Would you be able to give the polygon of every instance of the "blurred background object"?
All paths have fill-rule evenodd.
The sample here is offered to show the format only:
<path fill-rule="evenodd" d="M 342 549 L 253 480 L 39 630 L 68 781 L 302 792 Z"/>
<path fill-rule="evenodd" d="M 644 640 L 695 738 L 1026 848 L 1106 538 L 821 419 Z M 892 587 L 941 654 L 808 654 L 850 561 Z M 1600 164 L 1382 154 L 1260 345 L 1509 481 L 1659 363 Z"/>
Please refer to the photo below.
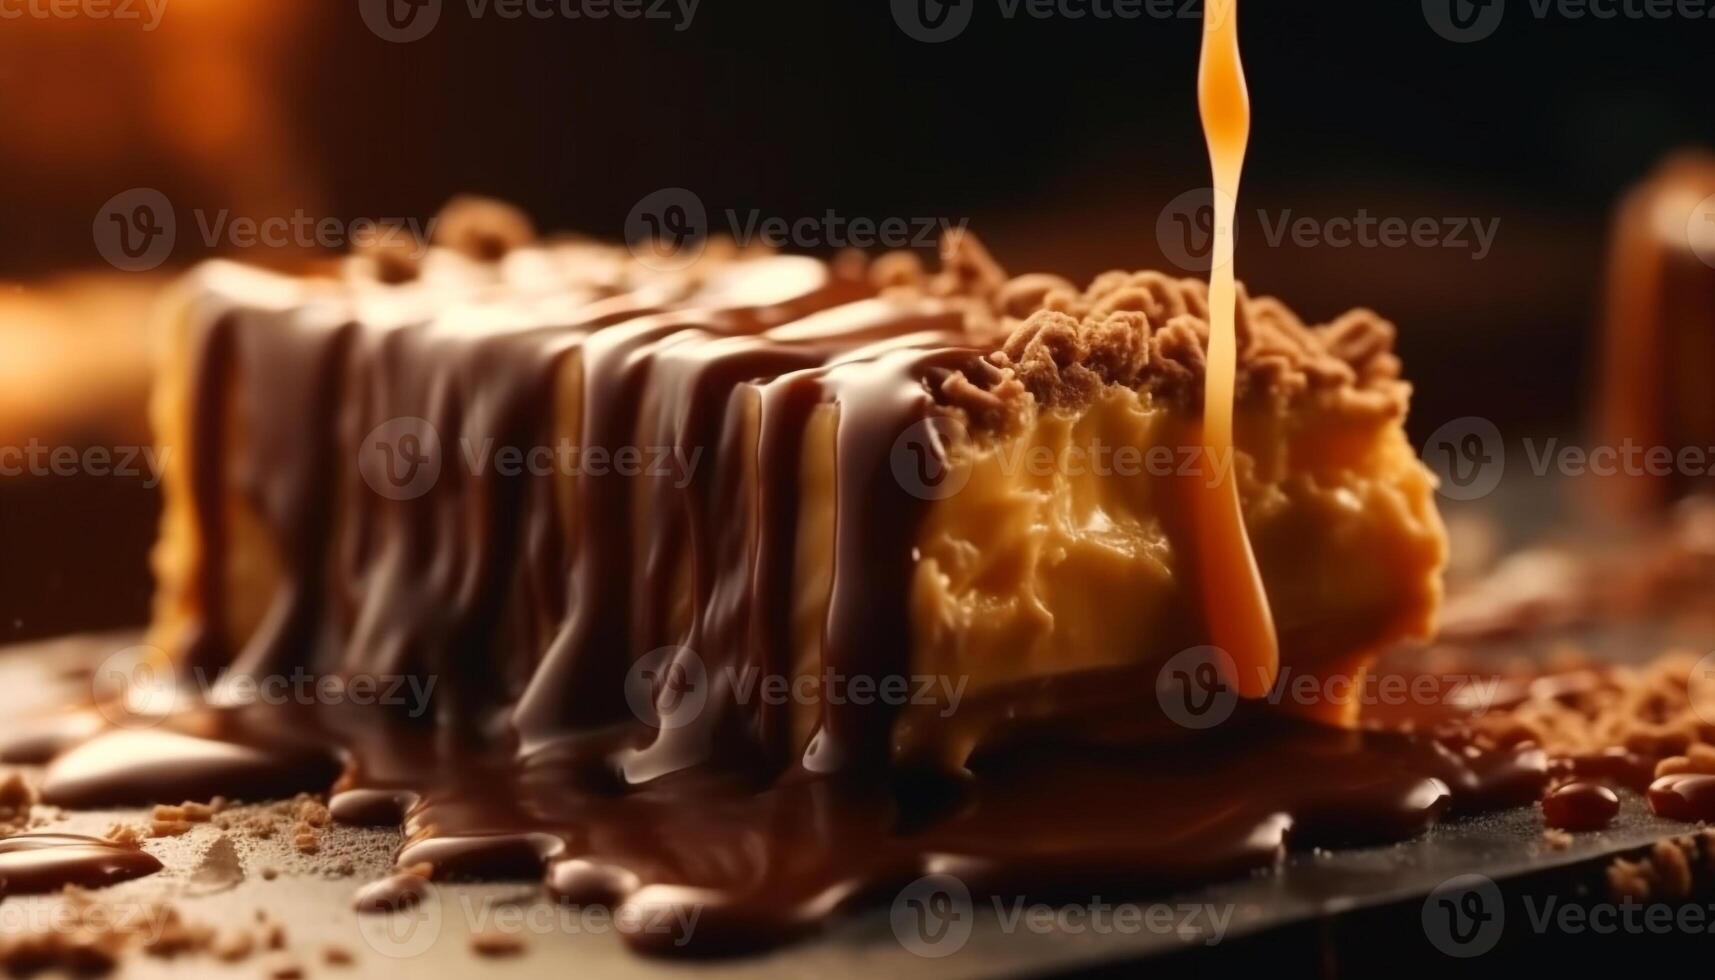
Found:
<path fill-rule="evenodd" d="M 1607 501 L 1631 513 L 1646 513 L 1694 489 L 1709 490 L 1715 457 L 1715 387 L 1709 375 L 1715 368 L 1715 154 L 1689 153 L 1670 158 L 1651 178 L 1626 196 L 1617 213 L 1609 260 L 1608 303 L 1601 355 L 1601 391 L 1595 427 L 1598 444 L 1685 455 L 1685 465 L 1666 466 L 1667 473 L 1652 473 L 1646 464 L 1597 483 Z"/>
<path fill-rule="evenodd" d="M 0 194 L 0 369 L 8 378 L 2 440 L 81 446 L 139 439 L 145 352 L 133 330 L 156 283 L 209 254 L 283 266 L 339 249 L 361 218 L 424 222 L 451 196 L 468 191 L 517 201 L 542 226 L 619 239 L 639 201 L 664 188 L 685 188 L 719 233 L 765 218 L 897 218 L 969 222 L 1008 268 L 1086 277 L 1112 267 L 1163 267 L 1198 276 L 1195 191 L 1208 183 L 1193 94 L 1201 5 L 1178 0 L 1132 5 L 1143 16 L 1100 16 L 1126 5 L 1061 2 L 1048 17 L 993 0 L 953 0 L 966 26 L 941 44 L 917 40 L 896 3 L 643 2 L 660 16 L 565 16 L 595 7 L 552 4 L 553 16 L 502 16 L 510 4 L 424 0 L 437 15 L 413 41 L 390 35 L 372 0 L 127 0 L 133 18 L 24 16 L 0 21 L 0 164 L 9 178 Z M 1538 15 L 1518 4 L 1487 36 L 1457 44 L 1425 12 L 1431 4 L 1247 4 L 1242 22 L 1256 118 L 1238 228 L 1241 278 L 1319 320 L 1364 304 L 1401 324 L 1400 348 L 1417 389 L 1411 429 L 1418 439 L 1455 417 L 1483 416 L 1509 435 L 1568 432 L 1587 416 L 1602 298 L 1606 227 L 1613 200 L 1671 150 L 1712 143 L 1706 61 L 1711 23 Z M 124 585 L 104 614 L 141 617 L 146 529 L 120 521 L 154 507 L 149 488 L 111 479 L 80 491 L 68 480 L 0 482 L 0 640 L 62 629 L 68 591 L 100 591 L 90 569 L 104 563 Z M 1328 230 L 1370 221 L 1432 222 L 1435 244 L 1340 244 Z M 103 236 L 137 231 L 162 247 L 133 261 Z M 301 222 L 273 241 L 247 233 L 266 221 Z M 794 246 L 830 254 L 840 243 L 821 239 Z"/>
<path fill-rule="evenodd" d="M 148 320 L 161 280 L 108 271 L 42 279 L 25 285 L 0 283 L 0 549 L 0 642 L 135 624 L 146 619 L 151 588 L 144 566 L 157 515 L 156 477 L 146 413 L 150 361 Z"/>

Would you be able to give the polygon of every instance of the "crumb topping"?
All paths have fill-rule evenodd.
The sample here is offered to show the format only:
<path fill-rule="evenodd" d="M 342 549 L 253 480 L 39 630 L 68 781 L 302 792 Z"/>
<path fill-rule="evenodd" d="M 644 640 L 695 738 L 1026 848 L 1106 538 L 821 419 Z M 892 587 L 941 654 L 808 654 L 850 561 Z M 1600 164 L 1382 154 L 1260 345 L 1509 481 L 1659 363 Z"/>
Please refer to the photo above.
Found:
<path fill-rule="evenodd" d="M 1079 294 L 1038 275 L 1009 281 L 996 300 L 1012 330 L 990 360 L 1013 374 L 1038 403 L 1079 406 L 1106 386 L 1123 386 L 1192 405 L 1201 400 L 1209 333 L 1206 284 L 1195 280 L 1173 278 L 1157 272 L 1105 273 Z M 1393 352 L 1395 327 L 1369 310 L 1355 310 L 1324 326 L 1309 327 L 1277 299 L 1248 297 L 1241 289 L 1236 320 L 1238 397 L 1286 400 L 1312 393 L 1329 393 L 1351 409 L 1390 415 L 1403 414 L 1409 389 L 1400 379 L 1400 362 Z M 1022 319 L 1015 315 L 1034 306 Z"/>
<path fill-rule="evenodd" d="M 941 271 L 930 273 L 915 253 L 897 252 L 875 258 L 868 270 L 870 283 L 883 292 L 941 297 L 963 308 L 974 343 L 995 348 L 987 360 L 1001 372 L 986 383 L 955 376 L 944 381 L 940 392 L 948 402 L 985 418 L 1006 414 L 1007 403 L 1026 397 L 1037 405 L 1078 407 L 1107 387 L 1121 386 L 1189 405 L 1200 404 L 1209 334 L 1207 285 L 1202 281 L 1152 271 L 1103 273 L 1082 289 L 1060 276 L 1032 273 L 1009 278 L 971 233 L 958 230 L 943 241 Z M 1403 415 L 1409 394 L 1394 347 L 1395 326 L 1368 309 L 1355 309 L 1325 325 L 1307 325 L 1287 306 L 1273 297 L 1250 297 L 1241 285 L 1236 318 L 1238 398 L 1283 400 L 1325 394 L 1344 410 L 1388 416 Z"/>
<path fill-rule="evenodd" d="M 848 249 L 831 260 L 830 271 L 843 280 L 865 282 L 883 296 L 938 299 L 963 314 L 972 346 L 989 349 L 988 361 L 999 370 L 991 377 L 945 381 L 939 393 L 947 402 L 993 422 L 1018 412 L 1020 402 L 1077 408 L 1105 387 L 1123 386 L 1188 405 L 1200 404 L 1209 331 L 1206 283 L 1152 271 L 1103 273 L 1082 288 L 1060 276 L 1039 272 L 1010 277 L 972 232 L 960 227 L 943 235 L 938 269 L 931 270 L 917 251 L 895 251 L 870 258 Z M 1401 380 L 1392 324 L 1367 309 L 1356 309 L 1325 325 L 1307 325 L 1278 299 L 1246 295 L 1241 285 L 1236 320 L 1239 399 L 1288 399 L 1324 393 L 1345 411 L 1402 415 L 1410 388 Z M 481 263 L 494 263 L 537 239 L 528 217 L 512 205 L 467 195 L 450 201 L 435 220 L 433 244 Z M 357 258 L 369 276 L 386 283 L 407 282 L 420 276 L 412 241 L 401 246 L 367 251 Z M 692 280 L 710 269 L 770 252 L 717 238 L 709 240 L 697 265 L 685 273 Z M 578 244 L 626 267 L 633 263 L 623 249 Z"/>

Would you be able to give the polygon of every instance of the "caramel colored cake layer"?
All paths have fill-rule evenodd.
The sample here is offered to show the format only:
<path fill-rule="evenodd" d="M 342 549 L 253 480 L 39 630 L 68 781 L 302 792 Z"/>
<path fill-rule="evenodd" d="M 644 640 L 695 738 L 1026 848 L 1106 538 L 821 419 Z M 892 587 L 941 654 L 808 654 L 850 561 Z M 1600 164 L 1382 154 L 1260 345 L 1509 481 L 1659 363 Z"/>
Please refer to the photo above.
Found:
<path fill-rule="evenodd" d="M 1188 547 L 1188 487 L 1222 465 L 1234 472 L 1291 675 L 1356 671 L 1383 645 L 1430 630 L 1446 548 L 1428 476 L 1402 434 L 1407 395 L 1386 323 L 1363 311 L 1311 328 L 1273 299 L 1241 299 L 1237 455 L 1229 461 L 1198 459 L 1206 291 L 1201 284 L 1150 273 L 1107 273 L 1084 289 L 1050 276 L 1006 277 L 968 235 L 950 240 L 936 273 L 906 255 L 832 262 L 711 247 L 688 269 L 664 272 L 620 249 L 577 241 L 534 245 L 512 217 L 500 224 L 443 219 L 444 240 L 418 265 L 388 255 L 354 257 L 338 276 L 294 278 L 213 262 L 185 283 L 157 392 L 154 419 L 170 457 L 153 643 L 192 668 L 262 676 L 302 671 L 433 677 L 438 723 L 475 732 L 515 732 L 527 750 L 621 726 L 658 729 L 618 759 L 633 781 L 720 759 L 824 773 L 873 766 L 916 752 L 956 765 L 1005 719 L 1070 716 L 1103 699 L 1127 710 L 1157 711 L 1150 686 L 1161 663 L 1209 635 Z M 663 699 L 661 677 L 690 681 Z M 768 696 L 776 677 L 791 696 Z"/>

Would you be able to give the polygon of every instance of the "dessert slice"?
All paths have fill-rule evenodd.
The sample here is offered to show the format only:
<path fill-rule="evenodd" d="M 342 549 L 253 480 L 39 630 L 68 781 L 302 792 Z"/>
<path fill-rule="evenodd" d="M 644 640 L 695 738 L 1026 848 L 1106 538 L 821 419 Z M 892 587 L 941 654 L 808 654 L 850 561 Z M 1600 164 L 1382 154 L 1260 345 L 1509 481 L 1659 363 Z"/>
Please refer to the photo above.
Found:
<path fill-rule="evenodd" d="M 520 739 L 525 751 L 598 738 L 633 782 L 703 763 L 844 772 L 919 755 L 953 765 L 1005 727 L 1105 711 L 1159 717 L 1153 686 L 1162 666 L 1209 635 L 1205 610 L 1221 607 L 1195 583 L 1189 492 L 1212 475 L 1197 438 L 1206 314 L 1203 285 L 1154 274 L 1107 273 L 1084 290 L 1049 276 L 1006 277 L 968 235 L 950 239 L 937 273 L 907 255 L 822 261 L 717 248 L 676 272 L 588 243 L 523 244 L 514 216 L 486 236 L 479 221 L 441 221 L 464 234 L 417 267 L 357 257 L 339 277 L 291 278 L 218 262 L 198 270 L 175 309 L 154 415 L 170 459 L 153 642 L 185 665 L 248 676 L 302 673 L 434 678 L 436 723 Z M 1309 328 L 1273 299 L 1241 300 L 1237 454 L 1212 465 L 1232 467 L 1280 633 L 1283 677 L 1357 674 L 1382 645 L 1430 630 L 1445 550 L 1428 475 L 1403 437 L 1406 396 L 1388 325 L 1364 311 Z M 1328 719 L 1355 705 L 1313 699 L 1303 708 Z"/>

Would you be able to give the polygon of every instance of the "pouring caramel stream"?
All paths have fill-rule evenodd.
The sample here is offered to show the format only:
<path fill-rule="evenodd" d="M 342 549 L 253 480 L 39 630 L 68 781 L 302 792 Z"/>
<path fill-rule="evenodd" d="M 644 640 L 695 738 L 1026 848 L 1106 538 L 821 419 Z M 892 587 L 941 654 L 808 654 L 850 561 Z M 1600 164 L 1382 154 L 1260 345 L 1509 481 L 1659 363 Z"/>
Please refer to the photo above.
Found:
<path fill-rule="evenodd" d="M 1207 5 L 1198 78 L 1199 106 L 1212 168 L 1214 215 L 1209 294 L 1210 324 L 1202 437 L 1207 461 L 1215 478 L 1200 480 L 1196 501 L 1198 565 L 1205 611 L 1213 644 L 1231 656 L 1239 695 L 1252 698 L 1263 696 L 1277 680 L 1279 651 L 1273 619 L 1244 523 L 1233 467 L 1222 464 L 1232 459 L 1236 360 L 1234 236 L 1236 201 L 1250 127 L 1250 105 L 1240 57 L 1237 29 L 1237 0 Z"/>

